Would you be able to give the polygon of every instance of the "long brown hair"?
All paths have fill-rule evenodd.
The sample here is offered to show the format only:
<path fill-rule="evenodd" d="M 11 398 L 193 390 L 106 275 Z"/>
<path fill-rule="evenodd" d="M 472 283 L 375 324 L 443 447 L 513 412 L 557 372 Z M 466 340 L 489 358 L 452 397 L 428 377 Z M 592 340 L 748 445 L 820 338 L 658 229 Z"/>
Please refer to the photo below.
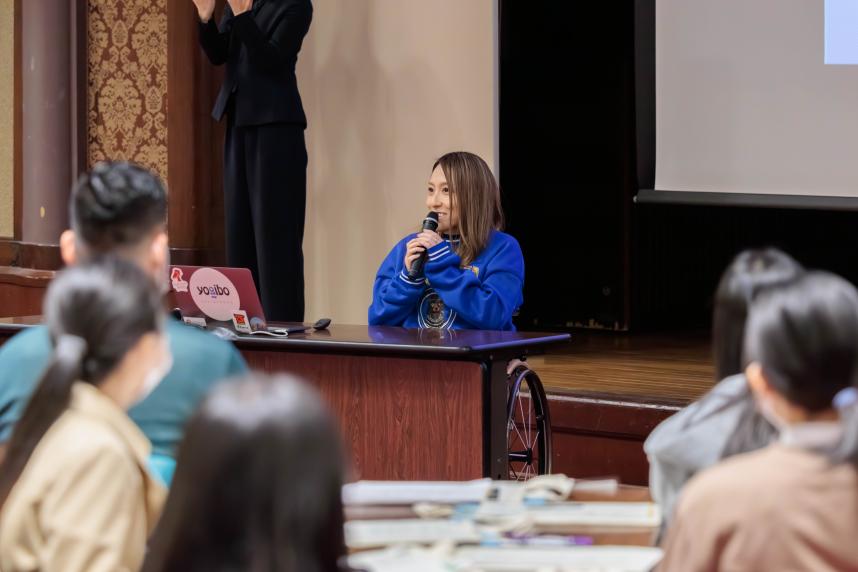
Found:
<path fill-rule="evenodd" d="M 187 426 L 171 489 L 142 571 L 147 572 L 212 572 L 227 571 L 334 572 L 344 569 L 338 562 L 346 554 L 341 493 L 346 468 L 339 430 L 317 392 L 292 376 L 254 373 L 216 388 L 205 400 Z"/>
<path fill-rule="evenodd" d="M 499 185 L 490 168 L 482 158 L 469 152 L 452 152 L 444 155 L 435 162 L 432 170 L 440 166 L 445 174 L 451 198 L 451 204 L 458 209 L 459 221 L 457 230 L 461 240 L 457 253 L 461 258 L 463 267 L 469 265 L 487 246 L 493 230 L 502 230 L 504 225 L 504 217 L 501 205 Z"/>

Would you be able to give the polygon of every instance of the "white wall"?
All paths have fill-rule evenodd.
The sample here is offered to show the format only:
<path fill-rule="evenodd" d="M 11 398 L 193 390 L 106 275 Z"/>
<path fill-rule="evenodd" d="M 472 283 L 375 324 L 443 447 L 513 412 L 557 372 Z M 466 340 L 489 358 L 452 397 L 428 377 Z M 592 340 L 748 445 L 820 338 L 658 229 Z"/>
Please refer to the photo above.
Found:
<path fill-rule="evenodd" d="M 417 226 L 425 213 L 425 188 L 434 159 L 450 150 L 469 150 L 482 156 L 494 168 L 496 131 L 495 118 L 495 86 L 494 0 L 316 0 L 313 24 L 299 59 L 298 78 L 309 122 L 307 137 L 309 158 L 307 226 L 304 245 L 307 301 L 306 320 L 327 316 L 339 323 L 365 324 L 375 271 L 393 244 Z"/>

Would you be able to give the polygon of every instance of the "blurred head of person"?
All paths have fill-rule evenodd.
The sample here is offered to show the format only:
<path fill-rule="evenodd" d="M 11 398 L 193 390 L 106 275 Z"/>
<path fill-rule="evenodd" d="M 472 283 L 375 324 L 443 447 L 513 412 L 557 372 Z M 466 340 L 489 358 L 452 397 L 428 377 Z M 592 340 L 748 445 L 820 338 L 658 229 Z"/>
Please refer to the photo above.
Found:
<path fill-rule="evenodd" d="M 712 338 L 716 379 L 718 381 L 742 372 L 743 368 L 742 354 L 743 350 L 745 326 L 751 302 L 760 291 L 790 282 L 804 271 L 801 265 L 784 252 L 773 248 L 746 250 L 737 255 L 722 275 L 715 295 Z"/>
<path fill-rule="evenodd" d="M 221 385 L 205 400 L 190 422 L 180 449 L 172 488 L 143 569 L 147 571 L 178 571 L 277 570 L 283 572 L 335 572 L 345 551 L 341 492 L 344 476 L 344 459 L 339 430 L 317 393 L 302 382 L 285 375 L 271 376 L 255 373 L 242 380 Z"/>
<path fill-rule="evenodd" d="M 139 266 L 160 285 L 166 283 L 166 275 L 169 264 L 169 253 L 166 227 L 167 217 L 167 193 L 161 180 L 148 169 L 126 162 L 104 162 L 98 164 L 89 172 L 81 176 L 72 189 L 70 204 L 71 229 L 64 232 L 60 239 L 61 254 L 65 264 L 69 266 L 108 254 L 130 260 Z"/>
<path fill-rule="evenodd" d="M 152 280 L 138 265 L 123 259 L 108 257 L 95 259 L 60 272 L 48 288 L 44 302 L 44 316 L 53 346 L 50 361 L 12 434 L 0 473 L 0 503 L 4 502 L 40 440 L 70 405 L 73 385 L 79 381 L 94 385 L 125 411 L 144 398 L 154 389 L 170 368 L 171 357 L 164 329 L 164 314 L 160 297 Z"/>
<path fill-rule="evenodd" d="M 839 419 L 835 398 L 843 389 L 853 386 L 858 376 L 858 291 L 843 278 L 826 272 L 809 272 L 787 285 L 762 293 L 752 306 L 748 318 L 745 337 L 746 376 L 762 413 L 776 426 L 783 427 L 798 423 Z"/>

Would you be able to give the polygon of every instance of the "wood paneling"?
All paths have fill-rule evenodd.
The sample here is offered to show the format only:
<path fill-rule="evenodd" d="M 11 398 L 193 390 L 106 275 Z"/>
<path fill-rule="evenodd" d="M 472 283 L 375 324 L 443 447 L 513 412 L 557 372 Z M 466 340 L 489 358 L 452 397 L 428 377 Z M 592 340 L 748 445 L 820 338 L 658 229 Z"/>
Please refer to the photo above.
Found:
<path fill-rule="evenodd" d="M 697 333 L 652 335 L 589 333 L 575 332 L 571 344 L 557 347 L 550 355 L 530 358 L 528 363 L 539 375 L 548 392 L 562 391 L 607 393 L 619 396 L 661 400 L 675 400 L 686 403 L 696 399 L 712 387 L 714 376 L 709 339 L 707 335 Z"/>
<path fill-rule="evenodd" d="M 48 271 L 32 270 L 0 266 L 0 315 L 7 317 L 18 316 L 39 315 L 42 311 L 42 301 L 46 288 L 55 273 Z"/>
<path fill-rule="evenodd" d="M 184 254 L 184 263 L 219 265 L 224 259 L 224 236 L 221 158 L 222 152 L 223 128 L 214 122 L 210 115 L 216 92 L 222 77 L 222 71 L 214 68 L 205 58 L 198 42 L 198 19 L 192 3 L 169 2 L 167 6 L 168 20 L 168 108 L 168 152 L 170 200 L 168 221 L 171 244 Z"/>
<path fill-rule="evenodd" d="M 549 396 L 553 434 L 553 468 L 555 472 L 577 477 L 616 477 L 624 484 L 648 485 L 648 463 L 643 450 L 643 442 L 656 425 L 679 409 L 680 403 L 666 401 L 660 404 L 611 395 L 593 396 L 553 392 Z"/>
<path fill-rule="evenodd" d="M 480 478 L 483 473 L 482 371 L 478 364 L 447 361 L 426 361 L 388 358 L 253 351 L 244 353 L 251 367 L 271 372 L 290 372 L 312 382 L 320 391 L 339 419 L 345 440 L 352 453 L 354 477 L 366 479 L 425 479 L 454 480 Z"/>
<path fill-rule="evenodd" d="M 62 262 L 58 246 L 51 245 L 27 243 L 13 240 L 0 240 L 0 266 L 10 266 L 33 269 L 46 270 L 56 270 L 62 267 Z M 59 234 L 55 240 L 59 241 Z"/>
<path fill-rule="evenodd" d="M 648 465 L 642 444 L 657 424 L 710 389 L 713 384 L 714 373 L 708 336 L 700 333 L 649 335 L 615 334 L 580 332 L 572 335 L 572 344 L 558 347 L 551 355 L 529 358 L 529 364 L 539 375 L 549 395 L 554 447 L 553 470 L 577 477 L 616 476 L 624 483 L 644 485 L 648 483 Z"/>
<path fill-rule="evenodd" d="M 431 475 L 435 478 L 473 478 L 482 474 L 482 386 L 479 364 L 438 360 L 409 360 L 381 357 L 337 356 L 321 353 L 291 353 L 253 348 L 244 350 L 250 366 L 260 370 L 292 372 L 316 383 L 340 419 L 347 442 L 355 454 L 355 473 L 362 478 L 405 478 L 409 474 Z M 668 383 L 668 390 L 655 386 L 654 394 L 679 393 L 678 397 L 632 395 L 622 391 L 622 377 L 604 383 L 612 392 L 548 387 L 553 434 L 553 471 L 575 477 L 616 477 L 626 484 L 647 485 L 648 467 L 642 444 L 655 426 L 687 403 L 687 393 L 674 391 L 669 384 L 673 375 L 682 380 L 683 368 L 703 367 L 708 357 L 697 363 L 692 357 L 702 351 L 689 348 L 682 365 L 673 362 L 680 356 L 656 348 L 671 345 L 666 337 L 656 344 L 651 338 L 625 340 L 640 351 L 640 371 Z M 535 369 L 548 384 L 553 378 L 541 367 Z M 0 329 L 0 343 L 14 329 Z M 683 346 L 689 338 L 677 335 L 675 345 Z M 403 463 L 406 469 L 394 470 L 393 463 Z M 599 368 L 582 357 L 583 366 Z M 565 363 L 576 366 L 571 353 Z M 611 362 L 610 352 L 598 359 Z M 585 344 L 579 336 L 572 345 Z M 631 368 L 623 376 L 634 376 Z M 617 351 L 617 359 L 622 360 L 622 351 Z M 540 358 L 530 358 L 531 366 Z M 659 367 L 665 368 L 656 376 Z"/>

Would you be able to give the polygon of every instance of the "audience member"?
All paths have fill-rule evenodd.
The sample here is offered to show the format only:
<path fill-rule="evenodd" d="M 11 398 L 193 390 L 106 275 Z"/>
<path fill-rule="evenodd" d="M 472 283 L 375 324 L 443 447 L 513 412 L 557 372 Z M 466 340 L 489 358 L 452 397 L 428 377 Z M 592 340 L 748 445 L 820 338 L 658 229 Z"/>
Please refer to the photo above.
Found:
<path fill-rule="evenodd" d="M 799 264 L 785 253 L 775 249 L 745 250 L 735 258 L 723 275 L 716 292 L 713 318 L 712 341 L 717 384 L 701 399 L 664 421 L 651 433 L 644 446 L 650 462 L 650 487 L 653 497 L 661 506 L 666 525 L 670 522 L 676 499 L 687 481 L 698 472 L 732 455 L 759 449 L 776 438 L 776 430 L 758 413 L 742 369 L 742 352 L 748 308 L 755 295 L 763 289 L 774 288 L 795 278 L 804 271 Z"/>
<path fill-rule="evenodd" d="M 750 307 L 745 336 L 746 377 L 760 411 L 780 433 L 778 441 L 756 452 L 735 456 L 691 479 L 680 499 L 673 524 L 668 531 L 661 570 L 702 571 L 733 570 L 812 570 L 816 572 L 858 569 L 858 547 L 853 540 L 858 531 L 858 472 L 854 463 L 832 462 L 832 455 L 839 450 L 844 432 L 837 407 L 844 396 L 853 397 L 858 367 L 858 291 L 841 277 L 814 271 L 796 279 L 790 284 L 761 294 Z"/>
<path fill-rule="evenodd" d="M 253 374 L 240 382 L 222 385 L 207 398 L 189 424 L 179 454 L 175 478 L 144 569 L 148 572 L 215 572 L 222 571 L 335 572 L 345 552 L 341 492 L 344 476 L 344 461 L 340 433 L 317 393 L 291 377 Z"/>
<path fill-rule="evenodd" d="M 48 336 L 53 346 L 45 371 L 14 430 L 0 472 L 0 569 L 8 571 L 32 570 L 93 571 L 137 570 L 143 561 L 147 538 L 154 526 L 165 496 L 161 485 L 150 477 L 146 466 L 151 444 L 125 412 L 152 391 L 170 368 L 171 355 L 164 331 L 164 317 L 160 298 L 150 279 L 134 264 L 116 258 L 67 270 L 57 277 L 48 290 L 44 304 Z"/>
<path fill-rule="evenodd" d="M 71 230 L 64 232 L 60 240 L 62 258 L 68 266 L 100 255 L 113 254 L 135 263 L 165 289 L 168 282 L 169 250 L 166 230 L 167 194 L 160 180 L 148 170 L 128 163 L 100 163 L 89 173 L 81 177 L 73 189 L 70 201 Z M 211 386 L 221 379 L 247 371 L 244 360 L 233 346 L 209 334 L 169 318 L 165 328 L 175 360 L 173 368 L 157 390 L 130 411 L 130 415 L 151 441 L 156 459 L 167 459 L 169 465 L 187 420 Z M 15 336 L 0 348 L 0 443 L 7 440 L 52 352 L 47 327 L 33 327 Z"/>
<path fill-rule="evenodd" d="M 370 324 L 426 328 L 459 329 L 514 330 L 513 315 L 523 301 L 524 261 L 518 241 L 501 231 L 504 221 L 498 183 L 485 161 L 472 153 L 454 152 L 442 156 L 433 167 L 426 197 L 426 208 L 438 215 L 437 231 L 427 230 L 404 237 L 390 252 L 377 272 L 368 317 Z M 414 272 L 412 267 L 422 256 L 426 260 L 421 272 Z"/>

